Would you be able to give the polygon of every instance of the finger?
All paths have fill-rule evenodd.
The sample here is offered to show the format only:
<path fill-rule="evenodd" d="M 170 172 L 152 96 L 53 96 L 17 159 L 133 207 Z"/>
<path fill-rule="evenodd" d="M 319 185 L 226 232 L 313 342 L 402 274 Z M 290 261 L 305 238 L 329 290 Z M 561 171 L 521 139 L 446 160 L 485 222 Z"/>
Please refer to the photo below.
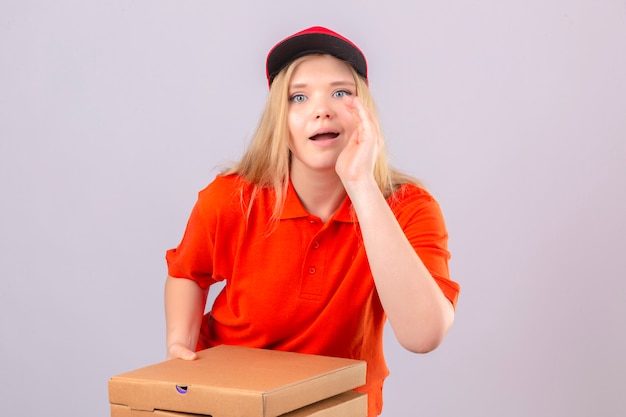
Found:
<path fill-rule="evenodd" d="M 186 360 L 194 360 L 198 357 L 196 353 L 180 344 L 175 344 L 170 347 L 168 354 L 168 359 L 178 358 Z"/>
<path fill-rule="evenodd" d="M 359 122 L 363 122 L 367 119 L 367 115 L 363 106 L 360 100 L 357 96 L 346 96 L 344 102 L 346 106 L 350 112 L 353 116 L 353 117 L 357 118 Z"/>
<path fill-rule="evenodd" d="M 367 140 L 369 138 L 375 139 L 377 138 L 380 143 L 380 132 L 378 124 L 367 107 L 366 108 L 358 97 L 354 96 L 347 96 L 345 101 L 349 111 L 357 121 L 358 128 L 360 139 L 359 141 Z"/>

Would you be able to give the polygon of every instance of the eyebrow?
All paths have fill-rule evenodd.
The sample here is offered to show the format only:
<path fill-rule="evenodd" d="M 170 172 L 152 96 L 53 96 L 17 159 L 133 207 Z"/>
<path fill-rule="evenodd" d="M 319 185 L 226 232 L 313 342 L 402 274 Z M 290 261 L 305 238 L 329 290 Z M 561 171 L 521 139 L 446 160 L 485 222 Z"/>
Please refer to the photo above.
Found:
<path fill-rule="evenodd" d="M 332 87 L 343 86 L 356 86 L 356 83 L 353 81 L 345 81 L 341 80 L 343 81 L 335 81 L 330 83 L 331 88 Z M 299 89 L 308 86 L 308 84 L 306 83 L 297 83 L 293 84 L 290 84 L 289 88 L 292 89 Z"/>

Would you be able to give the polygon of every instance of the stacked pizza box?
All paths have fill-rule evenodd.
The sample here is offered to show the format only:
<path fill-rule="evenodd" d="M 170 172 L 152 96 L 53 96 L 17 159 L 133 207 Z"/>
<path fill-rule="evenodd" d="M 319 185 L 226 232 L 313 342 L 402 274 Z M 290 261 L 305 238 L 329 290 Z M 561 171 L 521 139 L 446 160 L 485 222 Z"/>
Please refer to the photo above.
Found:
<path fill-rule="evenodd" d="M 228 417 L 327 417 L 332 416 L 367 417 L 367 395 L 352 390 L 365 384 L 366 366 L 364 361 L 316 355 L 223 345 L 198 352 L 198 359 L 193 361 L 174 359 L 111 377 L 108 386 L 111 417 L 189 417 L 193 416 Z"/>

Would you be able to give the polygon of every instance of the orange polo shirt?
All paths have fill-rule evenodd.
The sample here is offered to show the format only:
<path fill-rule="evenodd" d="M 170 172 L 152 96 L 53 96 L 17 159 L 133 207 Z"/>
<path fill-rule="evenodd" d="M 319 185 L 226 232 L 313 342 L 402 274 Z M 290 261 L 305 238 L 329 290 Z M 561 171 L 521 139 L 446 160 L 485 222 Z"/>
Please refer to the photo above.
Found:
<path fill-rule="evenodd" d="M 253 187 L 239 176 L 219 176 L 206 188 L 200 192 L 179 247 L 166 252 L 169 276 L 194 280 L 204 289 L 219 281 L 226 280 L 226 285 L 203 321 L 198 350 L 222 344 L 238 345 L 367 360 L 367 384 L 359 390 L 369 393 L 369 416 L 379 415 L 382 408 L 382 385 L 388 371 L 383 355 L 383 330 L 386 317 L 378 297 L 355 216 L 351 212 L 351 203 L 347 197 L 333 217 L 325 223 L 305 210 L 293 188 L 289 187 L 283 212 L 275 229 L 270 233 L 267 227 L 274 205 L 274 194 L 270 189 L 261 190 L 253 203 L 246 222 L 247 204 Z M 460 287 L 449 279 L 446 229 L 438 204 L 425 190 L 413 185 L 406 185 L 396 192 L 397 199 L 388 201 L 399 223 L 418 254 L 448 299 L 455 305 Z"/>

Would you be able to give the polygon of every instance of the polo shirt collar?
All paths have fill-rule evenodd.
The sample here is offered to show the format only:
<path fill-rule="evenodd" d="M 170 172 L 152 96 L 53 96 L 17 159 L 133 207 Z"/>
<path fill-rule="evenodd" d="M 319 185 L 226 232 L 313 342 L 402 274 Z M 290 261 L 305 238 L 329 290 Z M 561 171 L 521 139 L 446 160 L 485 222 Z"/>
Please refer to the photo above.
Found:
<path fill-rule="evenodd" d="M 283 210 L 280 219 L 280 220 L 306 217 L 312 216 L 303 206 L 290 180 L 288 187 Z M 336 221 L 352 223 L 356 222 L 356 217 L 352 212 L 352 205 L 350 199 L 346 196 L 338 209 L 331 219 Z"/>

